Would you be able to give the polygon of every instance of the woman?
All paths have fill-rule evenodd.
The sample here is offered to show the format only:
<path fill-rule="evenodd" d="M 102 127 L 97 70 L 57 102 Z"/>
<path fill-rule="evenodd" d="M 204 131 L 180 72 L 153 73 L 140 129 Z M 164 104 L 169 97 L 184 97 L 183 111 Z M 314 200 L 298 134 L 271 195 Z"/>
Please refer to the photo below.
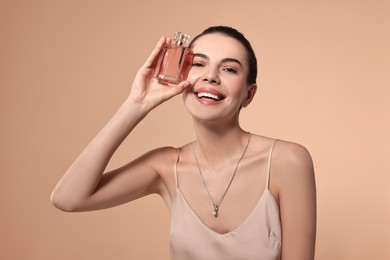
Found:
<path fill-rule="evenodd" d="M 193 64 L 186 81 L 174 86 L 162 85 L 153 76 L 153 70 L 162 47 L 169 39 L 162 37 L 151 55 L 137 73 L 129 96 L 113 117 L 78 157 L 58 183 L 51 196 L 54 206 L 65 211 L 87 211 L 112 207 L 154 193 L 161 195 L 171 211 L 171 253 L 173 259 L 241 259 L 262 259 L 305 260 L 314 258 L 316 214 L 316 197 L 313 165 L 309 154 L 305 148 L 297 144 L 248 133 L 239 126 L 240 110 L 250 104 L 256 92 L 256 77 L 257 73 L 256 58 L 250 44 L 242 34 L 230 27 L 211 27 L 195 38 L 190 45 L 194 53 Z M 103 172 L 112 155 L 125 138 L 148 113 L 162 103 L 179 94 L 183 97 L 184 104 L 192 117 L 196 134 L 196 140 L 179 148 L 164 147 L 153 150 L 120 168 L 105 174 Z"/>

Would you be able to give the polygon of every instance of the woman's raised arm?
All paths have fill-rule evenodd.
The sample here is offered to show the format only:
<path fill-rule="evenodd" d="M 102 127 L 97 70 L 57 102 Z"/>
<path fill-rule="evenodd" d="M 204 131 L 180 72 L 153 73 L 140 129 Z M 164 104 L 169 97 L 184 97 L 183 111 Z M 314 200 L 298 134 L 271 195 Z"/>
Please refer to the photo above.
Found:
<path fill-rule="evenodd" d="M 110 159 L 121 143 L 134 128 L 151 110 L 174 96 L 179 94 L 190 85 L 186 80 L 177 85 L 167 85 L 161 84 L 153 77 L 154 67 L 162 46 L 171 40 L 162 36 L 151 55 L 137 73 L 128 97 L 115 114 L 87 146 L 68 169 L 55 187 L 51 195 L 51 201 L 58 208 L 65 211 L 82 211 L 110 207 L 141 196 L 150 193 L 159 178 L 158 174 L 147 161 L 153 159 L 158 150 L 148 153 L 127 165 L 108 174 L 103 174 Z"/>

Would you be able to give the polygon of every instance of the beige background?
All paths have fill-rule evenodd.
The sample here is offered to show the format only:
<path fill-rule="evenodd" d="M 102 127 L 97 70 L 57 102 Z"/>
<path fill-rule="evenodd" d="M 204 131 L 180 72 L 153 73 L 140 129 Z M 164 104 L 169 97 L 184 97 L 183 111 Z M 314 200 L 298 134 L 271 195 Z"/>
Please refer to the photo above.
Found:
<path fill-rule="evenodd" d="M 49 204 L 49 195 L 56 182 L 75 157 L 110 117 L 126 97 L 135 72 L 149 54 L 160 36 L 182 30 L 192 35 L 211 25 L 225 24 L 236 27 L 245 33 L 251 41 L 258 56 L 260 67 L 259 90 L 253 104 L 242 112 L 242 124 L 249 131 L 301 143 L 311 151 L 315 163 L 318 189 L 318 236 L 316 260 L 345 260 L 390 259 L 390 134 L 390 1 L 369 0 L 311 1 L 118 1 L 55 1 L 1 0 L 0 5 L 0 148 L 0 260 L 168 259 L 169 255 L 168 238 L 169 215 L 162 201 L 156 196 L 147 197 L 133 203 L 104 211 L 72 214 L 60 212 Z M 152 113 L 123 144 L 108 167 L 113 168 L 156 146 L 167 145 L 177 146 L 193 139 L 192 123 L 178 97 Z"/>

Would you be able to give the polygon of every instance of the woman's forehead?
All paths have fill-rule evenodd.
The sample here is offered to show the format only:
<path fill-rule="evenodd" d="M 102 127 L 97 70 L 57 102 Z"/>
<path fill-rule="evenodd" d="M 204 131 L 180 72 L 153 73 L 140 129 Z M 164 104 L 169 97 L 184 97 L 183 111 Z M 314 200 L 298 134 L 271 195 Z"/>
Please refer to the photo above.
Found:
<path fill-rule="evenodd" d="M 199 53 L 204 54 L 211 58 L 235 58 L 241 60 L 242 62 L 246 61 L 246 51 L 243 45 L 237 40 L 229 36 L 223 34 L 217 33 L 208 34 L 201 37 L 196 40 L 193 44 L 192 49 L 194 53 Z"/>

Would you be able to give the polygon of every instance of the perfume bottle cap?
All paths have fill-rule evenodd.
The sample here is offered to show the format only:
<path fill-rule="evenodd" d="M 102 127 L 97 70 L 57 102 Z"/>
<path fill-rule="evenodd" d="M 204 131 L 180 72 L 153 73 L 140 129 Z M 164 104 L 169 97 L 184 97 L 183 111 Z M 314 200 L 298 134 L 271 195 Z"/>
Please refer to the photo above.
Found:
<path fill-rule="evenodd" d="M 177 45 L 187 46 L 188 42 L 189 42 L 190 36 L 187 34 L 179 32 L 178 32 L 174 34 L 173 41 L 176 46 Z"/>

